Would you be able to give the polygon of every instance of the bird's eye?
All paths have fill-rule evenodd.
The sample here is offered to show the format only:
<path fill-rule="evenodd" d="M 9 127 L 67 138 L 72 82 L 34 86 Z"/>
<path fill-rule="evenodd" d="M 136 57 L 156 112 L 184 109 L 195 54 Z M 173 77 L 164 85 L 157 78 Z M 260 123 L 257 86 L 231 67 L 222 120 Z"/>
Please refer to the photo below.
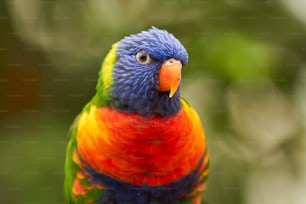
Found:
<path fill-rule="evenodd" d="M 136 56 L 137 61 L 141 64 L 150 64 L 152 61 L 152 59 L 149 55 L 149 54 L 144 51 L 141 51 L 137 53 Z"/>

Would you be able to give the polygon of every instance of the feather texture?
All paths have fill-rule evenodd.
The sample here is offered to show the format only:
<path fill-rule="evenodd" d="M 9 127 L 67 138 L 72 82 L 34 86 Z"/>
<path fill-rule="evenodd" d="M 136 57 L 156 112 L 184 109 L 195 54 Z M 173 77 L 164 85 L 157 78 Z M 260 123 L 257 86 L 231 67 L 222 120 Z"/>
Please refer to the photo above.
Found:
<path fill-rule="evenodd" d="M 157 77 L 161 64 L 169 58 L 178 59 L 184 66 L 187 62 L 188 55 L 185 49 L 175 37 L 167 32 L 153 27 L 147 31 L 127 37 L 114 44 L 104 61 L 101 69 L 97 86 L 97 93 L 85 107 L 71 128 L 66 156 L 65 171 L 65 195 L 67 203 L 72 204 L 102 203 L 107 204 L 197 204 L 201 202 L 202 193 L 205 189 L 209 164 L 205 136 L 200 119 L 195 111 L 185 100 L 180 97 L 180 85 L 174 96 L 169 99 L 169 94 L 158 90 L 158 82 Z M 149 64 L 142 64 L 137 62 L 135 55 L 140 51 L 145 51 L 154 60 Z"/>

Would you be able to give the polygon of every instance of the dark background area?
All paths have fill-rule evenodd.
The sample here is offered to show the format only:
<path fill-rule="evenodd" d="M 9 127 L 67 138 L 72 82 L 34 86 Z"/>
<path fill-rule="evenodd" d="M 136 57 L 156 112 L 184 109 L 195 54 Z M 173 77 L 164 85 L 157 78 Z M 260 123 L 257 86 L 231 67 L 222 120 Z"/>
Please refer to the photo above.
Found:
<path fill-rule="evenodd" d="M 113 43 L 119 40 L 124 36 L 147 29 L 153 25 L 167 30 L 177 36 L 189 52 L 189 62 L 183 73 L 183 87 L 182 94 L 196 108 L 200 115 L 207 134 L 211 164 L 210 176 L 203 203 L 216 204 L 283 204 L 305 204 L 306 178 L 306 27 L 306 2 L 301 0 L 283 0 L 279 1 L 259 0 L 233 0 L 157 1 L 139 0 L 135 1 L 113 0 L 66 1 L 32 0 L 27 1 L 15 0 L 2 0 L 0 4 L 0 204 L 63 204 L 63 168 L 65 156 L 66 134 L 74 118 L 95 92 L 95 86 L 102 61 Z"/>

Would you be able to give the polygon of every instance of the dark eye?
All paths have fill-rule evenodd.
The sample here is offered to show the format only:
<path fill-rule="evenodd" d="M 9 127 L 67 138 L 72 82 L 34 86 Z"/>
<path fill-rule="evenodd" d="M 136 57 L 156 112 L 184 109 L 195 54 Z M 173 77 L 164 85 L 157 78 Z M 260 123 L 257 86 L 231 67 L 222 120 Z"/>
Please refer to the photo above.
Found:
<path fill-rule="evenodd" d="M 144 51 L 141 51 L 137 53 L 136 56 L 137 61 L 141 64 L 150 64 L 152 61 L 151 56 L 150 58 L 149 54 Z"/>

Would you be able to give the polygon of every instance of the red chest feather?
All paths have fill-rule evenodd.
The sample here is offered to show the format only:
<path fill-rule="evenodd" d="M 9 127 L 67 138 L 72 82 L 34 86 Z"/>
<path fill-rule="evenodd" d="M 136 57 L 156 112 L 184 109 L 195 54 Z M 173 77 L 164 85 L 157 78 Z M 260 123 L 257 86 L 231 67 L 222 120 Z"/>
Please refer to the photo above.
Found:
<path fill-rule="evenodd" d="M 97 108 L 93 105 L 89 112 L 82 114 L 78 123 L 78 131 L 77 138 L 79 155 L 96 171 L 117 179 L 137 185 L 146 184 L 152 186 L 166 184 L 181 178 L 190 172 L 195 169 L 201 157 L 205 153 L 206 145 L 204 135 L 199 118 L 195 112 L 185 104 L 177 115 L 169 117 L 156 117 L 146 118 L 136 114 L 131 114 L 120 112 L 107 108 Z"/>

